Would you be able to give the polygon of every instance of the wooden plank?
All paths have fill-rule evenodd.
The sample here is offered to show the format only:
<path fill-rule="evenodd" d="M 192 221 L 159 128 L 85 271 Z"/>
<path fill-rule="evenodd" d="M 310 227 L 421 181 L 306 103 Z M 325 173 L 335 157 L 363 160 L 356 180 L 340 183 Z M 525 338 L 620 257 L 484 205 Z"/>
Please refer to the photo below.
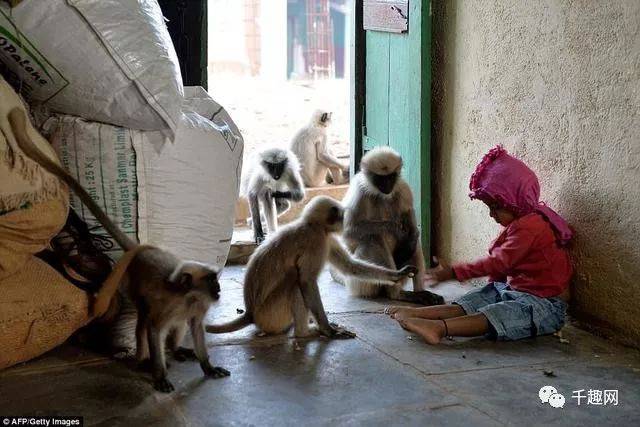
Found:
<path fill-rule="evenodd" d="M 369 30 L 396 33 L 403 33 L 408 31 L 409 17 L 408 19 L 409 9 L 409 0 L 402 1 L 390 0 L 364 0 L 364 10 L 363 25 L 364 29 Z"/>
<path fill-rule="evenodd" d="M 342 200 L 348 188 L 348 184 L 340 185 L 328 185 L 320 187 L 305 188 L 305 198 L 299 203 L 294 205 L 284 214 L 278 218 L 278 224 L 285 224 L 292 221 L 297 218 L 299 214 L 309 201 L 315 197 L 321 195 L 330 197 L 336 200 Z M 239 197 L 236 203 L 235 220 L 236 226 L 247 226 L 250 215 L 249 203 L 245 197 Z"/>

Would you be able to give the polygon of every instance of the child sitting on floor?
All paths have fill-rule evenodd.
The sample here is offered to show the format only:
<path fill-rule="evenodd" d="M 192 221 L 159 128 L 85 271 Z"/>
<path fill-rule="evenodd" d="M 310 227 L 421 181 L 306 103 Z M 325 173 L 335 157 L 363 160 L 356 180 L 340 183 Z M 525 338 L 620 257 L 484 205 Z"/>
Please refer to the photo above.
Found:
<path fill-rule="evenodd" d="M 572 239 L 572 232 L 565 220 L 539 200 L 539 184 L 535 173 L 522 162 L 510 155 L 499 145 L 485 155 L 470 179 L 470 198 L 482 200 L 489 208 L 489 215 L 505 228 L 489 248 L 489 255 L 473 262 L 448 266 L 442 263 L 427 272 L 425 283 L 432 285 L 449 280 L 465 281 L 474 278 L 488 276 L 488 284 L 461 297 L 451 304 L 417 308 L 389 306 L 385 311 L 405 328 L 420 335 L 430 344 L 437 344 L 446 336 L 485 336 L 500 340 L 514 340 L 557 332 L 564 324 L 567 305 L 569 280 L 572 274 L 572 268 L 566 245 Z"/>

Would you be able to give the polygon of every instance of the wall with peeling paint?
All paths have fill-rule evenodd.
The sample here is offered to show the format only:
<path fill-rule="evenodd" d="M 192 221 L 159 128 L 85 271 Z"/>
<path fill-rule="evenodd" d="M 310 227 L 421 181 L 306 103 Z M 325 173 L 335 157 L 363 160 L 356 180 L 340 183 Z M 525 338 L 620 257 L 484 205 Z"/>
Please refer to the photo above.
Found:
<path fill-rule="evenodd" d="M 434 43 L 434 100 L 433 107 L 435 224 L 434 231 L 435 252 L 445 259 L 461 261 L 482 255 L 499 230 L 482 203 L 468 199 L 468 180 L 476 164 L 485 152 L 498 142 L 530 165 L 540 177 L 543 200 L 567 218 L 577 231 L 573 251 L 577 272 L 574 280 L 572 310 L 576 317 L 638 346 L 640 341 L 640 2 L 636 0 L 604 1 L 437 1 L 433 3 Z"/>

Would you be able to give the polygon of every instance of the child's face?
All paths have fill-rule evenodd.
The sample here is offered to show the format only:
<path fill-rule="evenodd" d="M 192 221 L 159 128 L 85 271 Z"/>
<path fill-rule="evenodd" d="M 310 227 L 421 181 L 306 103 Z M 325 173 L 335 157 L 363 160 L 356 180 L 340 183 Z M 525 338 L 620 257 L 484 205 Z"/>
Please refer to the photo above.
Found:
<path fill-rule="evenodd" d="M 485 202 L 489 209 L 489 213 L 492 218 L 498 223 L 505 227 L 511 223 L 515 218 L 514 214 L 508 210 L 503 208 L 498 204 L 494 202 Z"/>

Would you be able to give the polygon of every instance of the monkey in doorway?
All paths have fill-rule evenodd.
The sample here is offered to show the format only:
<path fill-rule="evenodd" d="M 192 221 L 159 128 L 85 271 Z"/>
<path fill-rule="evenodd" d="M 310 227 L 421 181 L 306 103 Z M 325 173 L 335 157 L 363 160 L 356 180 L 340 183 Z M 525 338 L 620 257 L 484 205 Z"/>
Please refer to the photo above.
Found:
<path fill-rule="evenodd" d="M 222 325 L 206 325 L 206 332 L 221 333 L 236 331 L 253 323 L 265 333 L 276 334 L 287 332 L 293 324 L 295 336 L 302 337 L 309 335 L 309 313 L 315 318 L 320 333 L 331 338 L 353 338 L 355 334 L 328 322 L 320 296 L 317 279 L 327 260 L 346 275 L 385 281 L 392 283 L 416 273 L 418 268 L 407 266 L 399 271 L 356 259 L 352 256 L 332 234 L 342 230 L 343 220 L 343 210 L 339 202 L 325 196 L 317 196 L 307 205 L 297 220 L 281 228 L 253 253 L 248 263 L 244 284 L 245 313 L 237 319 Z"/>
<path fill-rule="evenodd" d="M 183 261 L 167 251 L 148 245 L 139 245 L 131 240 L 106 214 L 93 200 L 83 187 L 65 170 L 40 151 L 27 134 L 25 113 L 18 108 L 14 108 L 7 116 L 19 147 L 26 155 L 68 185 L 80 198 L 98 220 L 126 252 L 98 292 L 93 307 L 93 315 L 99 317 L 107 312 L 123 277 L 128 286 L 129 294 L 137 309 L 138 317 L 136 329 L 137 357 L 141 363 L 150 358 L 154 388 L 163 392 L 171 392 L 174 388 L 167 378 L 167 369 L 165 359 L 165 342 L 169 337 L 171 349 L 180 357 L 195 355 L 205 375 L 216 378 L 228 376 L 230 372 L 220 367 L 214 367 L 210 364 L 205 343 L 203 320 L 211 304 L 219 299 L 220 288 L 217 269 L 194 261 Z M 189 325 L 194 342 L 195 352 L 179 347 L 186 331 Z"/>
<path fill-rule="evenodd" d="M 405 265 L 410 264 L 418 267 L 418 273 L 413 278 L 413 292 L 403 291 L 404 280 L 390 286 L 375 280 L 364 280 L 354 277 L 342 277 L 339 272 L 332 271 L 333 278 L 346 285 L 352 295 L 366 297 L 385 295 L 389 298 L 427 305 L 442 304 L 444 300 L 441 296 L 422 289 L 425 262 L 420 242 L 420 235 L 416 222 L 412 193 L 406 181 L 401 177 L 402 159 L 398 153 L 387 147 L 378 147 L 365 154 L 360 163 L 360 172 L 356 174 L 343 201 L 345 212 L 343 238 L 348 248 L 355 257 L 392 269 L 400 268 Z"/>
<path fill-rule="evenodd" d="M 327 146 L 327 129 L 331 122 L 331 112 L 316 110 L 313 114 L 309 124 L 298 131 L 291 141 L 290 149 L 298 158 L 301 164 L 301 174 L 304 184 L 308 187 L 319 187 L 330 181 L 335 184 L 340 184 L 348 180 L 349 169 L 348 165 L 342 164 L 329 150 Z"/>
<path fill-rule="evenodd" d="M 250 160 L 247 170 L 242 179 L 241 186 L 241 193 L 248 199 L 255 241 L 259 244 L 263 242 L 265 238 L 260 212 L 260 205 L 265 215 L 268 233 L 274 233 L 277 229 L 277 217 L 285 213 L 289 208 L 291 202 L 300 202 L 304 197 L 304 186 L 300 176 L 298 159 L 291 151 L 278 148 L 270 148 L 259 152 Z"/>

